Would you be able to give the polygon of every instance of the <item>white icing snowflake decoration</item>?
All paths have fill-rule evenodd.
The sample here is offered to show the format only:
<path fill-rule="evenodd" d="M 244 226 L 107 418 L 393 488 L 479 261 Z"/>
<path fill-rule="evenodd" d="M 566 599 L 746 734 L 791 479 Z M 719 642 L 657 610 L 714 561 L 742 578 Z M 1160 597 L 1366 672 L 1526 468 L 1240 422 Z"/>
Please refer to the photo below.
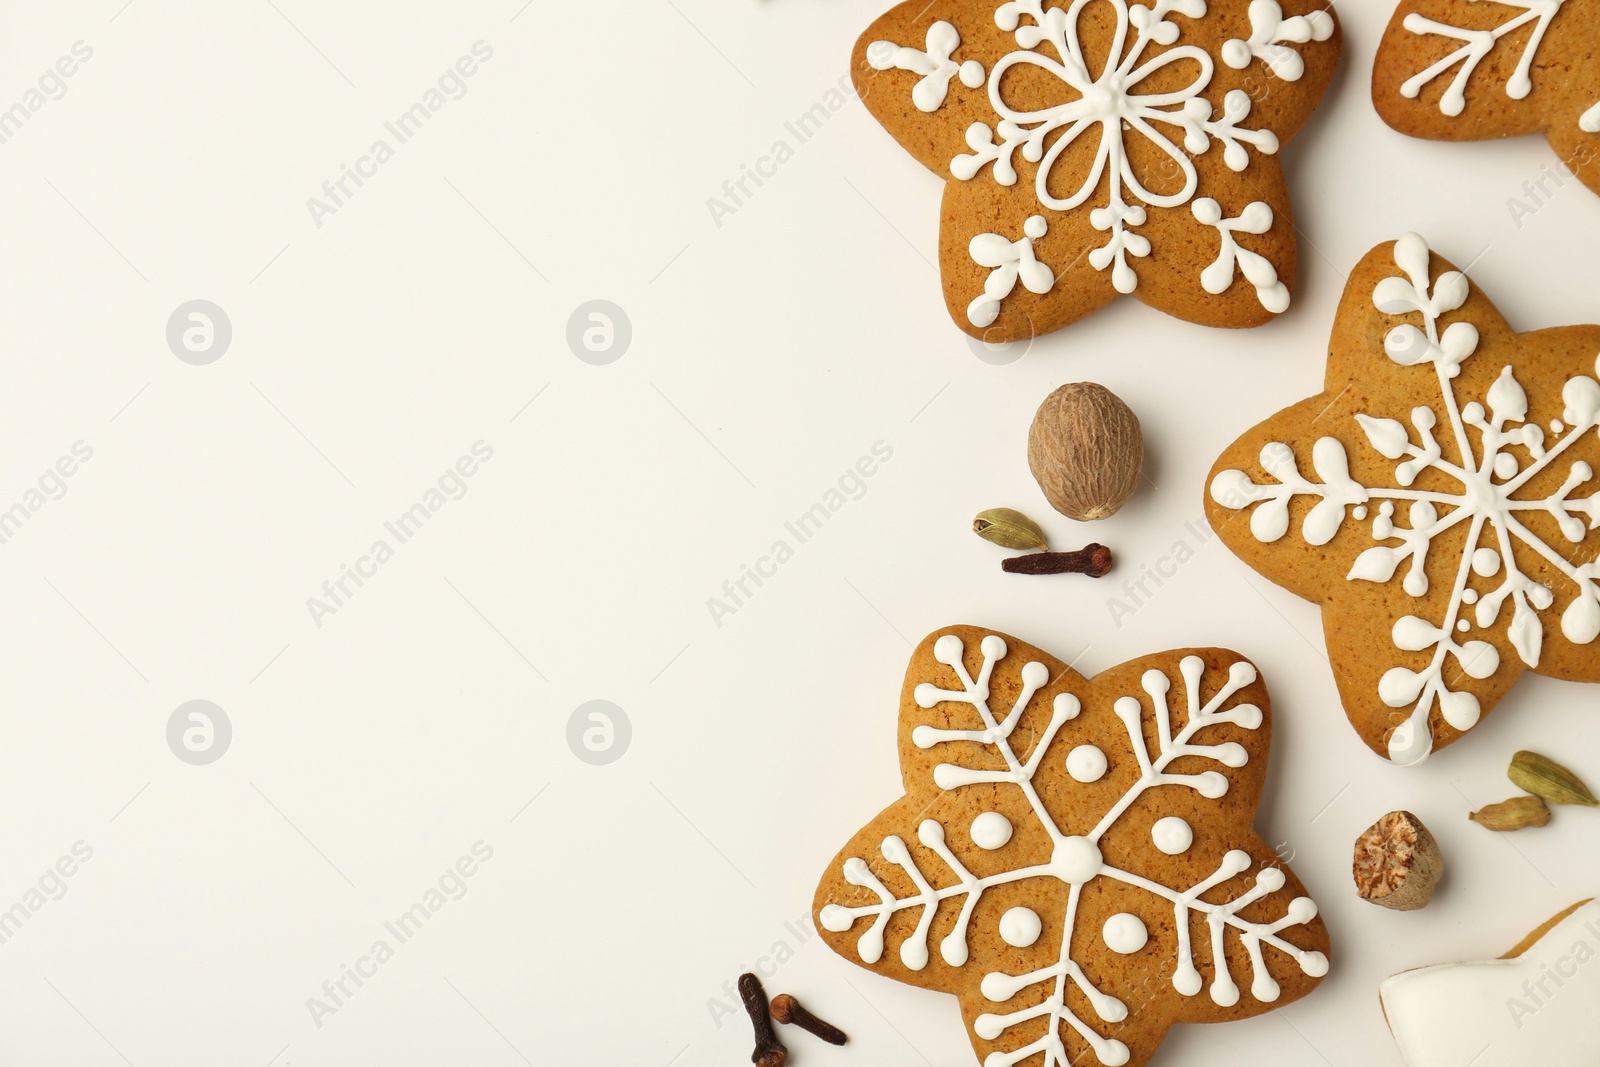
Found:
<path fill-rule="evenodd" d="M 1141 230 L 1152 212 L 1197 205 L 1213 158 L 1230 172 L 1245 172 L 1280 149 L 1280 136 L 1251 122 L 1255 94 L 1277 93 L 1306 76 L 1305 47 L 1337 48 L 1335 19 L 1324 9 L 1290 16 L 1273 0 L 1152 0 L 1147 4 L 1116 0 L 964 0 L 941 7 L 943 17 L 926 28 L 924 49 L 868 34 L 864 60 L 874 71 L 905 70 L 921 76 L 910 87 L 913 105 L 941 127 L 935 138 L 918 122 L 903 137 L 908 148 L 961 184 L 990 180 L 1001 189 L 1017 186 L 1028 170 L 1034 212 L 1084 212 L 1099 242 L 1088 249 L 1087 264 L 1107 276 L 1115 293 L 1134 293 L 1153 245 Z M 1240 256 L 1234 233 L 1266 233 L 1287 204 L 1237 198 L 1238 220 L 1263 220 L 1266 228 L 1218 227 L 1219 264 L 1240 264 L 1269 316 L 1287 308 L 1288 288 L 1278 280 L 1279 269 L 1260 255 Z M 953 132 L 937 114 L 947 109 L 952 80 L 983 93 L 963 100 L 964 110 L 992 113 L 961 130 L 965 148 L 938 160 L 927 158 Z M 886 15 L 873 30 L 916 33 L 928 9 L 912 0 Z M 906 121 L 902 100 L 862 93 L 865 100 L 893 130 Z M 1202 279 L 1196 267 L 1193 280 L 1203 292 L 1220 296 L 1235 279 L 1216 268 Z M 1309 112 L 1326 82 L 1321 72 L 1317 84 L 1290 98 Z M 974 331 L 989 326 L 996 313 L 966 317 Z M 1086 32 L 1111 21 L 1110 36 L 1098 45 L 1087 44 L 1106 35 Z M 1017 93 L 1019 79 L 1036 88 L 1025 104 Z M 1049 319 L 1028 321 L 1028 329 L 1055 328 Z M 1036 86 L 1052 81 L 1059 92 L 1038 94 Z M 1056 262 L 1055 278 L 1070 265 Z M 987 68 L 974 54 L 993 58 Z M 1251 184 L 1270 191 L 1276 182 Z"/>
<path fill-rule="evenodd" d="M 1284 17 L 1278 4 L 1272 0 L 1253 0 L 1249 12 L 1253 31 L 1248 40 L 1232 39 L 1223 44 L 1222 59 L 1232 68 L 1245 69 L 1254 57 L 1266 63 L 1274 75 L 1286 81 L 1297 81 L 1304 74 L 1304 59 L 1292 45 L 1329 40 L 1335 28 L 1331 15 L 1325 11 L 1314 11 L 1302 16 Z"/>
<path fill-rule="evenodd" d="M 982 295 L 974 300 L 968 309 L 968 319 L 975 326 L 988 327 L 998 315 L 1003 300 L 1010 295 L 1019 279 L 1030 292 L 1041 294 L 1048 292 L 1055 282 L 1054 273 L 1036 258 L 1033 242 L 1047 234 L 1048 226 L 1043 216 L 1035 215 L 1026 220 L 1023 239 L 1012 241 L 998 234 L 986 233 L 974 236 L 969 247 L 970 256 L 977 264 L 991 269 Z"/>
<path fill-rule="evenodd" d="M 1287 309 L 1290 299 L 1289 291 L 1279 280 L 1276 269 L 1266 258 L 1239 246 L 1233 236 L 1235 232 L 1263 234 L 1272 226 L 1273 216 L 1270 206 L 1260 202 L 1251 203 L 1239 218 L 1224 219 L 1218 202 L 1209 198 L 1200 198 L 1193 203 L 1192 210 L 1197 220 L 1220 231 L 1221 250 L 1218 259 L 1201 274 L 1201 282 L 1206 291 L 1214 294 L 1224 292 L 1234 281 L 1236 263 L 1256 289 L 1260 303 L 1270 311 L 1279 312 Z"/>
<path fill-rule="evenodd" d="M 1600 38 L 1600 4 L 1594 0 L 1402 0 L 1379 47 L 1373 84 L 1374 104 L 1386 122 L 1401 132 L 1432 139 L 1489 140 L 1543 132 L 1559 155 L 1560 168 L 1543 167 L 1507 204 L 1518 227 L 1573 177 L 1600 194 L 1600 142 L 1590 135 L 1600 133 L 1600 111 L 1593 75 Z"/>
<path fill-rule="evenodd" d="M 973 89 L 983 84 L 985 75 L 982 64 L 970 60 L 959 64 L 951 58 L 961 40 L 957 31 L 949 22 L 939 21 L 928 29 L 924 50 L 899 46 L 887 41 L 876 42 L 868 48 L 867 60 L 875 70 L 901 69 L 921 75 L 921 79 L 912 90 L 913 103 L 924 112 L 936 111 L 945 103 L 952 78 L 959 76 L 963 85 Z"/>
<path fill-rule="evenodd" d="M 818 920 L 836 951 L 906 981 L 959 994 L 984 1067 L 1144 1064 L 1172 1020 L 1215 1017 L 1216 1007 L 1261 1011 L 1304 994 L 1327 971 L 1326 938 L 1314 905 L 1249 824 L 1265 768 L 1241 742 L 1266 727 L 1265 694 L 1252 664 L 1220 649 L 1147 657 L 1088 682 L 1060 663 L 1001 635 L 961 627 L 925 641 L 913 659 L 902 720 L 907 795 L 856 835 L 818 889 Z M 1014 949 L 1014 967 L 971 973 L 972 946 L 995 936 Z M 1216 813 L 1199 829 L 1172 815 L 1156 821 L 1169 797 L 1198 797 Z M 1144 953 L 1151 984 L 1122 986 L 1102 961 Z M 1195 872 L 1176 886 L 1153 874 L 1157 869 Z M 1135 995 L 1154 1021 L 1130 1012 Z M 985 808 L 976 818 L 960 814 L 972 803 Z"/>
<path fill-rule="evenodd" d="M 1416 99 L 1424 86 L 1459 64 L 1459 70 L 1441 98 L 1439 108 L 1444 115 L 1459 116 L 1465 108 L 1467 85 L 1476 69 L 1500 39 L 1532 24 L 1520 58 L 1504 87 L 1506 95 L 1513 100 L 1526 99 L 1533 87 L 1531 74 L 1533 63 L 1552 21 L 1567 0 L 1495 0 L 1499 5 L 1521 12 L 1491 29 L 1467 29 L 1439 21 L 1414 12 L 1403 19 L 1403 27 L 1414 35 L 1439 35 L 1464 42 L 1460 47 L 1402 84 L 1400 93 L 1410 99 Z"/>
<path fill-rule="evenodd" d="M 1087 202 L 1105 178 L 1109 180 L 1108 200 L 1090 215 L 1094 228 L 1108 232 L 1108 243 L 1091 253 L 1091 263 L 1101 271 L 1114 264 L 1113 282 L 1118 292 L 1132 293 L 1138 281 L 1126 258 L 1148 256 L 1150 241 L 1126 230 L 1146 222 L 1146 206 L 1172 208 L 1191 201 L 1200 179 L 1190 156 L 1205 153 L 1214 138 L 1224 143 L 1228 167 L 1240 172 L 1249 165 L 1246 143 L 1269 155 L 1279 149 L 1275 134 L 1239 127 L 1252 108 L 1248 93 L 1236 88 L 1226 96 L 1222 119 L 1213 118 L 1214 106 L 1201 95 L 1211 81 L 1215 66 L 1210 54 L 1192 45 L 1172 46 L 1145 58 L 1152 44 L 1174 45 L 1181 35 L 1177 24 L 1166 20 L 1175 13 L 1202 19 L 1206 13 L 1206 0 L 1156 0 L 1153 8 L 1107 0 L 1117 9 L 1118 27 L 1107 56 L 1086 55 L 1077 28 L 1085 3 L 1046 9 L 1043 0 L 1012 0 L 999 6 L 994 19 L 1001 28 L 1014 33 L 1019 47 L 994 65 L 988 79 L 990 103 L 1000 117 L 997 129 L 977 122 L 966 133 L 972 154 L 957 155 L 949 164 L 953 176 L 969 181 L 991 163 L 995 182 L 1012 186 L 1018 179 L 1012 156 L 1019 148 L 1027 161 L 1037 163 L 1034 192 L 1042 206 L 1068 212 Z M 1007 104 L 1001 86 L 1006 73 L 1017 65 L 1031 66 L 1058 78 L 1078 97 L 1043 110 L 1019 111 Z M 1163 152 L 1184 178 L 1177 192 L 1162 194 L 1146 188 L 1130 162 L 1126 142 L 1129 136 L 1143 137 Z M 1054 167 L 1061 154 L 1083 135 L 1100 138 L 1095 163 L 1073 194 L 1060 198 L 1050 191 Z M 1184 62 L 1195 66 L 1193 77 L 1181 89 L 1158 92 L 1140 89 L 1166 67 Z M 1323 39 L 1332 35 L 1332 19 L 1323 14 Z M 1170 138 L 1182 134 L 1182 148 Z"/>
<path fill-rule="evenodd" d="M 1290 536 L 1295 503 L 1309 501 L 1298 536 L 1306 546 L 1366 544 L 1348 563 L 1347 581 L 1396 588 L 1413 609 L 1396 613 L 1388 636 L 1396 655 L 1376 682 L 1375 694 L 1384 706 L 1404 713 L 1384 731 L 1386 756 L 1399 764 L 1416 764 L 1433 750 L 1436 720 L 1457 733 L 1471 729 L 1508 684 L 1503 652 L 1513 655 L 1529 670 L 1545 666 L 1548 621 L 1573 650 L 1593 645 L 1600 633 L 1599 497 L 1593 464 L 1600 429 L 1600 381 L 1578 372 L 1558 383 L 1559 417 L 1545 423 L 1532 418 L 1529 383 L 1519 378 L 1511 345 L 1496 345 L 1500 357 L 1480 353 L 1480 326 L 1493 312 L 1466 313 L 1471 283 L 1453 269 L 1430 276 L 1430 249 L 1415 233 L 1394 244 L 1392 258 L 1400 273 L 1381 279 L 1370 296 L 1373 309 L 1392 320 L 1384 335 L 1384 359 L 1415 377 L 1417 401 L 1403 420 L 1384 412 L 1354 411 L 1348 424 L 1329 414 L 1340 396 L 1316 413 L 1329 435 L 1316 437 L 1308 456 L 1280 440 L 1264 441 L 1259 460 L 1266 481 L 1237 468 L 1221 469 L 1210 482 L 1210 498 L 1224 512 L 1250 510 L 1249 533 L 1254 542 L 1270 546 Z M 1366 447 L 1362 470 L 1389 468 L 1388 476 L 1362 479 L 1352 474 L 1350 446 Z M 1600 673 L 1600 653 L 1579 654 L 1589 670 L 1561 669 L 1562 675 Z M 1484 359 L 1495 361 L 1472 376 L 1475 392 L 1459 389 L 1465 370 Z M 1386 385 L 1357 374 L 1349 384 L 1379 393 Z M 1226 540 L 1243 543 L 1236 530 L 1219 519 Z M 1437 590 L 1429 568 L 1449 584 Z M 1308 572 L 1319 564 L 1299 554 Z"/>

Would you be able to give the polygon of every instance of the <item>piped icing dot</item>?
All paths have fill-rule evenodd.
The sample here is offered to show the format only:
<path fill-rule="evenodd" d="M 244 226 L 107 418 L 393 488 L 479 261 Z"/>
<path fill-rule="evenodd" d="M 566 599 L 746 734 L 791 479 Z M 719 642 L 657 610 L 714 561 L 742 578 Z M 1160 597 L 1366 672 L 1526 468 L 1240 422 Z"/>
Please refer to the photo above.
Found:
<path fill-rule="evenodd" d="M 1193 843 L 1193 830 L 1189 823 L 1177 816 L 1167 816 L 1157 821 L 1152 827 L 1152 839 L 1157 849 L 1168 855 L 1180 855 L 1187 851 Z"/>
<path fill-rule="evenodd" d="M 972 840 L 978 847 L 991 851 L 999 849 L 1008 843 L 1013 833 L 1013 825 L 1007 817 L 998 812 L 990 811 L 979 814 L 972 822 L 970 832 Z"/>
<path fill-rule="evenodd" d="M 1108 765 L 1107 758 L 1102 750 L 1092 744 L 1084 744 L 1076 747 L 1068 754 L 1066 762 L 1067 772 L 1078 782 L 1088 784 L 1099 780 L 1106 773 Z"/>
<path fill-rule="evenodd" d="M 1127 955 L 1140 951 L 1148 942 L 1148 931 L 1146 925 L 1138 917 L 1128 913 L 1118 913 L 1109 917 L 1103 925 L 1102 936 L 1108 948 L 1120 954 Z"/>
<path fill-rule="evenodd" d="M 999 932 L 1002 939 L 1008 944 L 1018 948 L 1026 948 L 1032 946 L 1042 934 L 1042 923 L 1038 914 L 1028 907 L 1013 907 L 1003 914 L 999 923 Z"/>
<path fill-rule="evenodd" d="M 937 661 L 949 665 L 954 665 L 960 662 L 964 649 L 964 643 L 960 637 L 953 634 L 946 634 L 937 639 L 934 648 L 934 655 Z"/>

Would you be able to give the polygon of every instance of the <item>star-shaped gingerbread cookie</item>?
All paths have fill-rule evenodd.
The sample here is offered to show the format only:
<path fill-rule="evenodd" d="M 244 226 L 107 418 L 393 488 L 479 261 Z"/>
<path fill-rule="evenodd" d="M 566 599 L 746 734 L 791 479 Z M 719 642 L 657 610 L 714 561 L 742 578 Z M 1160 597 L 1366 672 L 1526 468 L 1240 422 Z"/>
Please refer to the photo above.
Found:
<path fill-rule="evenodd" d="M 1377 753 L 1406 766 L 1457 740 L 1495 706 L 1525 670 L 1574 681 L 1600 681 L 1600 480 L 1600 365 L 1600 326 L 1573 326 L 1516 334 L 1478 288 L 1413 233 L 1369 253 L 1351 275 L 1334 326 L 1323 392 L 1275 414 L 1228 447 L 1212 470 L 1206 504 L 1210 522 L 1233 552 L 1275 583 L 1321 605 L 1328 650 L 1346 714 L 1363 740 Z"/>
<path fill-rule="evenodd" d="M 1410 136 L 1452 141 L 1474 141 L 1543 133 L 1561 158 L 1562 170 L 1539 175 L 1510 203 L 1513 214 L 1520 223 L 1519 207 L 1530 215 L 1573 177 L 1600 194 L 1600 4 L 1593 0 L 1402 0 L 1385 32 L 1374 67 L 1372 90 L 1375 107 L 1388 125 Z"/>
<path fill-rule="evenodd" d="M 1191 322 L 1221 326 L 1257 326 L 1288 308 L 1295 272 L 1295 242 L 1288 191 L 1276 154 L 1305 124 L 1329 83 L 1340 49 L 1339 24 L 1323 0 L 950 0 L 907 0 L 873 23 L 854 48 L 853 78 L 865 105 L 913 156 L 946 180 L 939 254 L 947 307 L 962 330 L 992 342 L 1025 339 L 1069 325 L 1124 293 Z"/>
<path fill-rule="evenodd" d="M 815 894 L 816 921 L 833 950 L 866 968 L 913 985 L 955 994 L 984 1067 L 1065 1067 L 1069 1064 L 1144 1065 L 1173 1023 L 1241 1019 L 1273 1009 L 1308 993 L 1328 970 L 1326 930 L 1296 877 L 1251 826 L 1265 777 L 1272 720 L 1266 690 L 1251 662 L 1225 649 L 1182 650 L 1141 658 L 1087 680 L 1057 659 L 1010 637 L 959 625 L 931 635 L 914 651 L 902 694 L 898 738 L 905 794 L 859 831 L 830 865 Z"/>
<path fill-rule="evenodd" d="M 1379 989 L 1385 1016 L 1407 1067 L 1526 1067 L 1530 1065 L 1594 1063 L 1600 1042 L 1600 1015 L 1593 1009 L 1600 992 L 1600 969 L 1590 966 L 1600 945 L 1600 905 L 1591 899 L 1571 906 L 1534 930 L 1509 952 L 1497 958 L 1422 967 L 1393 975 Z"/>

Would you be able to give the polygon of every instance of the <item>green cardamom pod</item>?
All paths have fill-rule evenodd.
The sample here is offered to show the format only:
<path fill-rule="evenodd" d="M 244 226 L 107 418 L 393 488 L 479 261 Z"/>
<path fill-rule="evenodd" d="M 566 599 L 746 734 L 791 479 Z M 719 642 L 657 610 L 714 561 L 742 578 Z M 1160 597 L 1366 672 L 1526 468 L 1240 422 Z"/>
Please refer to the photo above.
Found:
<path fill-rule="evenodd" d="M 1008 508 L 996 508 L 984 511 L 977 515 L 973 523 L 973 529 L 980 537 L 1005 548 L 1017 550 L 1048 550 L 1048 545 L 1041 527 L 1031 519 L 1019 512 Z"/>
<path fill-rule="evenodd" d="M 1524 795 L 1486 806 L 1478 811 L 1470 814 L 1469 819 L 1493 831 L 1502 832 L 1514 831 L 1530 827 L 1542 827 L 1550 821 L 1551 814 L 1544 800 L 1535 795 Z"/>
<path fill-rule="evenodd" d="M 1584 783 L 1569 769 L 1540 754 L 1524 750 L 1516 753 L 1511 762 L 1507 776 L 1519 787 L 1553 804 L 1574 804 L 1591 807 L 1600 807 L 1600 801 Z"/>

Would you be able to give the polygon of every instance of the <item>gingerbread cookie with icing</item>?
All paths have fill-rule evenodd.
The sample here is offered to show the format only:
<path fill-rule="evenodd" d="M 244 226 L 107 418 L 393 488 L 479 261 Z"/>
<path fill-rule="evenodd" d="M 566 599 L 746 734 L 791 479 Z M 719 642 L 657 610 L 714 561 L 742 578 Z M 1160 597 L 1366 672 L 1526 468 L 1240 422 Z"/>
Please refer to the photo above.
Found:
<path fill-rule="evenodd" d="M 1572 176 L 1600 194 L 1600 8 L 1596 0 L 1402 0 L 1383 35 L 1371 82 L 1374 104 L 1385 122 L 1401 133 L 1435 140 L 1474 141 L 1543 133 L 1559 155 L 1564 173 L 1550 172 L 1529 186 L 1532 205 L 1519 201 L 1530 214 Z"/>
<path fill-rule="evenodd" d="M 1393 975 L 1379 989 L 1385 1015 L 1407 1067 L 1518 1067 L 1591 1064 L 1600 1059 L 1600 1014 L 1594 1010 L 1600 994 L 1600 903 L 1590 900 L 1574 905 L 1545 923 L 1504 956 L 1495 959 L 1424 967 Z"/>
<path fill-rule="evenodd" d="M 898 741 L 905 794 L 859 831 L 830 864 L 815 894 L 816 919 L 829 945 L 852 962 L 906 983 L 957 995 L 976 1052 L 986 1067 L 1063 1067 L 1067 1064 L 1144 1065 L 1173 1023 L 1241 1020 L 1308 994 L 1328 970 L 1328 934 L 1297 878 L 1251 825 L 1266 774 L 1272 720 L 1265 687 L 1250 661 L 1225 649 L 1180 650 L 1141 658 L 1087 680 L 1059 660 L 1011 637 L 960 625 L 932 634 L 914 651 L 902 693 Z"/>
<path fill-rule="evenodd" d="M 855 46 L 852 77 L 867 108 L 911 154 L 945 180 L 939 247 L 945 299 L 952 318 L 966 333 L 994 342 L 1024 339 L 1068 325 L 1125 293 L 1191 322 L 1218 326 L 1258 326 L 1288 308 L 1295 275 L 1295 243 L 1288 189 L 1276 155 L 1306 122 L 1327 88 L 1339 55 L 1341 34 L 1330 3 L 1315 0 L 907 0 L 874 22 Z"/>
<path fill-rule="evenodd" d="M 1285 409 L 1238 438 L 1218 460 L 1209 479 L 1206 507 L 1210 524 L 1238 556 L 1275 583 L 1321 605 L 1329 655 L 1346 714 L 1368 747 L 1406 766 L 1459 739 L 1496 706 L 1525 671 L 1576 681 L 1600 682 L 1600 363 L 1600 326 L 1571 326 L 1517 334 L 1478 288 L 1413 233 L 1369 253 L 1351 274 L 1334 326 L 1323 392 Z"/>

